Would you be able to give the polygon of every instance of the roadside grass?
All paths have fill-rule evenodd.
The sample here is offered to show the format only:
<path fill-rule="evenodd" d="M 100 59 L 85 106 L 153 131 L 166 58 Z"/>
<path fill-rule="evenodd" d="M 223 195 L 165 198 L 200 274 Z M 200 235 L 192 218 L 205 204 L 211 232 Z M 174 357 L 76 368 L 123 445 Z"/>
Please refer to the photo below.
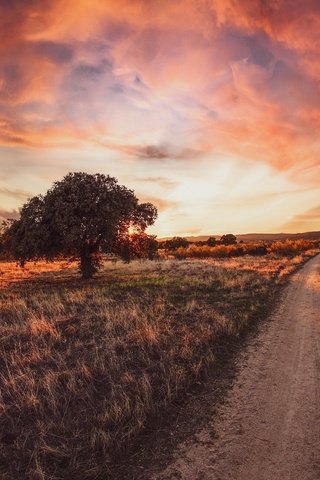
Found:
<path fill-rule="evenodd" d="M 128 445 L 143 428 L 151 417 L 161 416 L 170 403 L 185 392 L 190 384 L 203 376 L 209 368 L 214 368 L 217 344 L 223 338 L 236 338 L 251 321 L 263 315 L 278 285 L 314 251 L 287 258 L 273 254 L 267 256 L 201 260 L 167 260 L 109 264 L 91 281 L 78 280 L 74 264 L 60 263 L 35 266 L 24 272 L 13 264 L 1 262 L 0 317 L 0 475 L 3 480 L 22 479 L 50 480 L 107 478 L 108 468 L 112 463 L 114 452 Z"/>

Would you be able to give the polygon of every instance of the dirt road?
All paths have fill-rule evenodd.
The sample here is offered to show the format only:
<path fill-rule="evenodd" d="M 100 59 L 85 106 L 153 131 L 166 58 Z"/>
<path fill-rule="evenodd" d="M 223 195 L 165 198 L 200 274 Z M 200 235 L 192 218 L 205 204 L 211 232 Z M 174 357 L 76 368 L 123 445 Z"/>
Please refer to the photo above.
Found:
<path fill-rule="evenodd" d="M 320 480 L 320 254 L 307 263 L 303 268 L 292 277 L 283 297 L 281 304 L 269 322 L 263 328 L 257 339 L 250 344 L 239 360 L 239 374 L 225 401 L 212 421 L 190 442 L 179 445 L 175 453 L 173 462 L 162 473 L 152 476 L 154 480 Z"/>

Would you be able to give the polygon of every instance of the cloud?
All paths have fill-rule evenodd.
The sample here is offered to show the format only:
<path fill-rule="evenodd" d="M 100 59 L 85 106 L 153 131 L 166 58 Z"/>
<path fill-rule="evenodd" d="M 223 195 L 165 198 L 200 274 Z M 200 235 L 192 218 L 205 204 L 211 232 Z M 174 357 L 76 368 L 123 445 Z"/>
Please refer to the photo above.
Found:
<path fill-rule="evenodd" d="M 318 9 L 315 2 L 284 2 L 267 5 L 263 2 L 203 1 L 163 2 L 160 8 L 157 2 L 119 0 L 117 10 L 112 2 L 102 3 L 83 1 L 76 6 L 68 0 L 63 0 L 58 6 L 53 2 L 13 2 L 12 7 L 4 3 L 4 25 L 15 23 L 14 34 L 5 36 L 10 45 L 4 52 L 2 79 L 4 95 L 20 103 L 14 111 L 7 113 L 11 120 L 13 116 L 26 126 L 25 133 L 12 132 L 4 141 L 21 143 L 24 136 L 26 144 L 35 144 L 30 138 L 42 121 L 46 134 L 51 123 L 53 134 L 59 131 L 58 125 L 72 136 L 79 127 L 81 138 L 90 140 L 95 125 L 111 145 L 112 137 L 126 135 L 131 141 L 126 142 L 138 158 L 166 158 L 168 153 L 159 144 L 190 142 L 187 149 L 179 148 L 185 158 L 192 151 L 202 150 L 201 129 L 206 128 L 204 143 L 208 151 L 231 150 L 232 144 L 221 135 L 217 143 L 214 132 L 229 131 L 238 143 L 242 141 L 240 132 L 245 122 L 270 127 L 272 136 L 277 136 L 276 143 L 281 143 L 288 130 L 284 124 L 296 132 L 290 141 L 293 145 L 304 137 L 307 127 L 294 119 L 292 108 L 298 109 L 314 103 L 320 89 L 303 68 L 301 51 L 308 52 L 317 58 L 317 47 L 308 39 L 302 45 L 291 35 L 294 28 L 301 32 L 300 38 L 316 38 L 315 27 Z M 139 148 L 139 125 L 148 135 L 152 128 L 154 135 L 168 137 Z M 37 98 L 44 106 L 42 111 L 39 107 L 37 119 L 25 114 L 24 106 Z M 268 142 L 247 128 L 248 141 L 259 149 L 269 148 Z M 12 12 L 17 13 L 18 9 L 25 14 L 15 22 Z M 42 135 L 40 145 L 44 144 L 47 138 Z M 82 126 L 88 129 L 84 138 Z M 178 13 L 179 26 L 174 18 Z M 306 24 L 310 19 L 311 24 L 307 29 Z M 61 19 L 61 7 L 65 13 Z M 256 111 L 251 103 L 257 104 Z M 210 114 L 214 110 L 214 119 Z"/>
<path fill-rule="evenodd" d="M 73 49 L 67 44 L 58 42 L 48 41 L 40 41 L 33 44 L 34 48 L 35 54 L 40 56 L 56 64 L 62 64 L 67 63 L 71 61 L 73 57 Z"/>
<path fill-rule="evenodd" d="M 17 96 L 23 92 L 26 86 L 26 82 L 23 70 L 21 66 L 8 61 L 4 63 L 0 66 L 0 98 L 3 102 L 8 101 L 14 100 Z"/>
<path fill-rule="evenodd" d="M 2 196 L 10 197 L 19 200 L 25 200 L 32 196 L 31 195 L 30 193 L 24 190 L 20 189 L 12 189 L 4 187 L 0 187 L 0 195 Z"/>
<path fill-rule="evenodd" d="M 77 158 L 81 156 L 83 168 L 115 169 L 119 176 L 132 174 L 136 178 L 168 178 L 169 182 L 187 175 L 204 185 L 211 170 L 221 176 L 213 188 L 219 189 L 227 170 L 236 165 L 250 177 L 258 165 L 267 166 L 288 180 L 297 190 L 317 186 L 320 180 L 318 131 L 320 124 L 320 60 L 320 6 L 317 0 L 284 0 L 280 2 L 219 0 L 162 0 L 111 0 L 104 2 L 96 0 L 76 2 L 69 0 L 13 0 L 0 2 L 0 24 L 3 40 L 0 46 L 0 145 L 10 151 L 10 170 L 26 171 L 32 162 L 34 172 L 38 161 L 40 171 L 46 161 L 54 171 L 54 155 L 58 158 L 57 164 L 78 165 Z M 162 191 L 153 192 L 152 188 L 167 188 L 160 181 L 148 183 L 151 196 L 158 196 Z M 271 177 L 269 187 L 272 194 L 275 179 Z M 250 185 L 254 195 L 257 185 Z M 182 185 L 174 185 L 177 192 Z"/>
<path fill-rule="evenodd" d="M 15 209 L 9 210 L 1 209 L 0 207 L 0 219 L 4 220 L 11 219 L 18 219 L 20 215 L 20 213 L 16 210 Z"/>
<path fill-rule="evenodd" d="M 178 152 L 175 148 L 170 148 L 170 146 L 166 145 L 159 146 L 155 145 L 127 145 L 125 146 L 117 146 L 116 148 L 139 159 L 144 159 L 148 160 L 153 159 L 157 160 L 174 159 L 182 159 L 186 160 L 189 158 L 195 158 L 201 154 L 201 152 L 186 148 Z"/>
<path fill-rule="evenodd" d="M 96 141 L 97 144 L 102 147 L 120 152 L 140 160 L 154 160 L 163 161 L 168 159 L 175 160 L 184 159 L 182 160 L 194 159 L 202 155 L 204 153 L 190 148 L 180 148 L 180 146 L 166 144 L 158 145 L 135 145 L 119 144 L 102 141 Z"/>
<path fill-rule="evenodd" d="M 156 206 L 158 210 L 158 212 L 162 212 L 166 210 L 173 209 L 177 207 L 179 202 L 166 199 L 162 198 L 154 197 L 147 195 L 149 196 L 143 197 L 141 197 L 140 200 L 142 202 L 150 202 Z"/>
<path fill-rule="evenodd" d="M 294 216 L 293 218 L 283 225 L 283 229 L 286 229 L 287 231 L 298 232 L 312 231 L 314 230 L 318 231 L 320 227 L 320 205 L 312 208 L 300 214 Z"/>
<path fill-rule="evenodd" d="M 231 63 L 231 67 L 233 76 L 233 81 L 236 91 L 253 101 L 261 103 L 263 106 L 265 93 L 266 84 L 273 74 L 275 63 L 271 62 L 268 64 L 267 68 L 252 61 L 247 57 L 235 62 Z"/>
<path fill-rule="evenodd" d="M 169 190 L 179 185 L 179 182 L 175 180 L 165 177 L 163 177 L 159 176 L 155 177 L 149 176 L 151 177 L 139 178 L 137 180 L 143 183 L 149 183 L 153 184 L 158 185 L 164 189 Z"/>

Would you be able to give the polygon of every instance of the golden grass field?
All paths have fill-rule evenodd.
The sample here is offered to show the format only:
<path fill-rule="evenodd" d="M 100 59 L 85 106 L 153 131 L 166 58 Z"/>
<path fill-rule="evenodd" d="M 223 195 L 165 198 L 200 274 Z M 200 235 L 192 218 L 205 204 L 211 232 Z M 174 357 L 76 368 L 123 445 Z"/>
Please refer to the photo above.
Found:
<path fill-rule="evenodd" d="M 10 262 L 0 263 L 0 347 L 1 351 L 0 400 L 0 477 L 4 480 L 34 479 L 41 480 L 106 478 L 115 451 L 133 441 L 151 417 L 159 415 L 196 380 L 203 380 L 203 375 L 209 368 L 214 369 L 220 339 L 236 338 L 251 322 L 263 317 L 283 279 L 316 251 L 309 251 L 290 257 L 279 256 L 274 253 L 259 257 L 244 256 L 231 259 L 135 261 L 128 265 L 112 261 L 91 281 L 79 280 L 75 264 L 65 262 L 29 264 L 23 269 Z"/>

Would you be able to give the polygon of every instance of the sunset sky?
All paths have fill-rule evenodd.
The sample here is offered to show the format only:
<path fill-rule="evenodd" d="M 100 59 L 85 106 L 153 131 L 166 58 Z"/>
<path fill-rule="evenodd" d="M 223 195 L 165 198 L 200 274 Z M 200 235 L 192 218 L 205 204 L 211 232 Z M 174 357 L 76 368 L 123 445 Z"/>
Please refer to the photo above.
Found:
<path fill-rule="evenodd" d="M 70 170 L 109 174 L 134 190 L 141 200 L 154 202 L 159 210 L 159 219 L 149 231 L 160 236 L 258 232 L 297 232 L 320 229 L 320 0 L 0 0 L 0 218 L 17 216 L 19 208 L 28 197 L 45 191 Z"/>

